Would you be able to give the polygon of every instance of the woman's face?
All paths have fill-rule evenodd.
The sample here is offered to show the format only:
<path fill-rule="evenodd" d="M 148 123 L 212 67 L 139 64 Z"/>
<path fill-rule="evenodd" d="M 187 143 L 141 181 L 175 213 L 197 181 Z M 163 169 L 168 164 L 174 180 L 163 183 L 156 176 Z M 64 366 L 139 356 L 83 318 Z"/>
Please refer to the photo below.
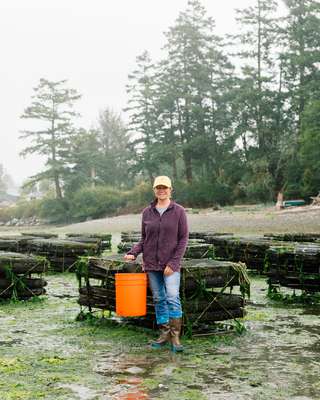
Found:
<path fill-rule="evenodd" d="M 171 193 L 172 189 L 162 185 L 159 185 L 154 188 L 155 197 L 159 200 L 163 200 L 170 199 L 171 195 Z"/>

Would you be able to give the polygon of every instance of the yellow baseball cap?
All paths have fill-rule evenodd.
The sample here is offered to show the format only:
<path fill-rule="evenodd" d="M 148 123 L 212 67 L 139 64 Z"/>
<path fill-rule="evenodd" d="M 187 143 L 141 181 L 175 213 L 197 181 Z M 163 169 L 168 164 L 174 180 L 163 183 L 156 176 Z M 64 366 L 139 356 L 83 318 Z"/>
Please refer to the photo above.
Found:
<path fill-rule="evenodd" d="M 166 176 L 157 176 L 154 181 L 153 188 L 154 188 L 161 185 L 168 187 L 168 188 L 172 188 L 172 186 L 170 178 Z"/>

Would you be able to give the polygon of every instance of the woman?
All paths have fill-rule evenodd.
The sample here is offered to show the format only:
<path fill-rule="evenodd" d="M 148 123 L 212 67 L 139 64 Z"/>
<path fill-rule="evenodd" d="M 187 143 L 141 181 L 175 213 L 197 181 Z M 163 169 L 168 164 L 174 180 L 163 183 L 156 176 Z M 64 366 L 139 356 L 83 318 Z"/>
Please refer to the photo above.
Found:
<path fill-rule="evenodd" d="M 140 242 L 134 246 L 125 256 L 125 260 L 134 260 L 142 251 L 143 255 L 143 266 L 148 275 L 149 283 L 152 291 L 156 314 L 156 318 L 160 331 L 160 335 L 158 339 L 152 343 L 152 348 L 160 348 L 166 344 L 171 342 L 171 348 L 173 352 L 179 352 L 183 351 L 183 347 L 180 342 L 179 336 L 181 331 L 182 319 L 182 311 L 179 292 L 180 284 L 180 263 L 186 249 L 188 238 L 188 228 L 186 214 L 184 208 L 180 205 L 171 200 L 172 187 L 170 178 L 166 176 L 159 176 L 155 178 L 153 186 L 155 199 L 148 207 L 143 210 L 142 217 L 142 233 Z"/>

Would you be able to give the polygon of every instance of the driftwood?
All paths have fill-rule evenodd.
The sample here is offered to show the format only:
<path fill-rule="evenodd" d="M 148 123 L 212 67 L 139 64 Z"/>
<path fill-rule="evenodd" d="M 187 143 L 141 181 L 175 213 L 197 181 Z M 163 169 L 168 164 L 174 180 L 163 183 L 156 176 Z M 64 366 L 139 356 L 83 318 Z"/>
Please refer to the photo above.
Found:
<path fill-rule="evenodd" d="M 311 196 L 310 198 L 312 201 L 311 205 L 314 206 L 319 206 L 320 204 L 320 193 L 316 196 Z"/>

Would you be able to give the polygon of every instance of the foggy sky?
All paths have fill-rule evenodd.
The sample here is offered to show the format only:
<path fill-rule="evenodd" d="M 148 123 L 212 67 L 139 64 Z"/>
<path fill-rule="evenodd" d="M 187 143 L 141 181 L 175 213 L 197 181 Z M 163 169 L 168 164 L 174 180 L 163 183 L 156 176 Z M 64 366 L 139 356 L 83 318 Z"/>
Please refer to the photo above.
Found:
<path fill-rule="evenodd" d="M 77 89 L 83 96 L 75 108 L 82 114 L 81 125 L 87 128 L 96 124 L 99 111 L 109 106 L 119 113 L 126 105 L 127 98 L 125 89 L 128 74 L 135 68 L 135 58 L 145 50 L 149 51 L 153 60 L 161 59 L 161 49 L 165 42 L 163 32 L 173 25 L 180 11 L 184 11 L 188 0 L 11 0 L 0 0 L 0 47 L 1 51 L 0 74 L 0 101 L 1 107 L 0 130 L 0 162 L 16 183 L 20 184 L 29 176 L 42 170 L 43 161 L 37 156 L 20 157 L 19 153 L 27 144 L 18 138 L 21 130 L 25 128 L 26 121 L 18 119 L 26 106 L 30 105 L 34 87 L 38 85 L 40 78 L 55 80 L 67 79 L 70 87 Z M 256 0 L 201 0 L 210 15 L 215 19 L 218 34 L 236 32 L 237 27 L 234 20 L 234 9 L 254 4 Z"/>

